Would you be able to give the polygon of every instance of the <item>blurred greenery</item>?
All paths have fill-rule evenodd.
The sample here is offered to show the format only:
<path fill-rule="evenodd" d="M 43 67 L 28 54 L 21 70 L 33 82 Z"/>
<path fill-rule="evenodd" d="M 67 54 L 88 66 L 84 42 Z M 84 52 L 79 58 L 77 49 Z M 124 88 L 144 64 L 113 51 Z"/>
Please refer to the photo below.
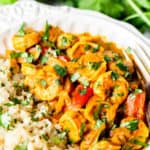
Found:
<path fill-rule="evenodd" d="M 3 5 L 7 4 L 11 4 L 17 1 L 18 0 L 0 0 L 0 4 L 4 4 Z"/>
<path fill-rule="evenodd" d="M 56 5 L 54 4 L 65 5 L 70 6 L 78 8 L 85 9 L 93 10 L 104 13 L 105 14 L 114 18 L 128 22 L 132 24 L 138 29 L 142 32 L 149 30 L 150 32 L 150 0 L 37 0 L 37 1 L 49 4 Z M 0 0 L 0 4 L 11 4 L 18 0 Z"/>
<path fill-rule="evenodd" d="M 114 18 L 128 22 L 132 24 L 138 29 L 142 32 L 149 30 L 150 32 L 150 0 L 36 0 L 38 1 L 47 3 L 52 4 L 61 4 L 70 6 L 78 8 L 85 9 L 93 10 L 104 13 L 105 14 Z"/>

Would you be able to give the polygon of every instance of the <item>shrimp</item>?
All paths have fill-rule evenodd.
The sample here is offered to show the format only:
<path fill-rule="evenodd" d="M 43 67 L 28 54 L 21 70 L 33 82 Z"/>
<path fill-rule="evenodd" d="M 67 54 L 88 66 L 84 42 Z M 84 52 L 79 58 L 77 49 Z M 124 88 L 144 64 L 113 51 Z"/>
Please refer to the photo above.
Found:
<path fill-rule="evenodd" d="M 106 128 L 106 124 L 103 122 L 99 128 L 97 128 L 91 129 L 89 133 L 87 133 L 87 136 L 86 134 L 83 140 L 80 145 L 80 150 L 88 150 L 97 142 L 100 135 L 105 129 Z"/>
<path fill-rule="evenodd" d="M 95 83 L 94 84 L 94 93 L 99 96 L 101 100 L 106 100 L 113 104 L 117 104 L 120 105 L 126 98 L 128 94 L 128 87 L 129 87 L 128 83 L 123 77 L 118 75 L 117 73 L 111 71 L 107 71 L 109 72 L 106 72 L 99 76 L 99 77 Z M 109 99 L 109 96 L 112 89 L 112 95 Z"/>
<path fill-rule="evenodd" d="M 69 110 L 65 112 L 62 116 L 59 121 L 59 123 L 62 127 L 64 130 L 68 130 L 69 131 L 68 135 L 70 140 L 76 143 L 77 142 L 81 140 L 81 130 L 82 130 L 82 135 L 84 131 L 83 130 L 86 130 L 83 128 L 83 124 L 85 124 L 85 119 L 81 113 L 77 111 Z"/>
<path fill-rule="evenodd" d="M 70 59 L 80 58 L 83 54 L 86 54 L 90 52 L 94 52 L 94 53 L 99 51 L 103 52 L 101 51 L 104 51 L 104 48 L 99 46 L 100 45 L 90 42 L 80 41 L 82 42 L 78 41 L 80 42 L 76 42 L 71 48 L 67 49 L 67 55 L 68 55 Z"/>
<path fill-rule="evenodd" d="M 126 128 L 122 127 L 117 128 L 113 129 L 110 133 L 110 137 L 112 138 L 110 138 L 112 143 L 117 145 L 121 145 L 125 144 L 131 135 L 131 131 Z"/>
<path fill-rule="evenodd" d="M 32 64 L 24 63 L 23 62 L 21 69 L 22 73 L 25 75 L 24 84 L 29 87 L 30 90 L 33 95 L 39 100 L 52 100 L 58 96 L 59 92 L 60 91 L 62 90 L 62 86 L 56 83 L 58 82 L 55 81 L 59 80 L 59 79 L 58 75 L 57 75 L 52 67 L 47 65 L 41 68 L 39 66 L 39 68 Z"/>
<path fill-rule="evenodd" d="M 85 118 L 92 124 L 95 124 L 95 120 L 101 118 L 106 118 L 107 120 L 108 121 L 106 122 L 113 123 L 116 115 L 116 110 L 117 112 L 118 105 L 114 105 L 116 104 L 112 105 L 111 103 L 104 101 L 100 101 L 98 96 L 93 96 L 88 102 L 85 109 L 84 114 Z"/>
<path fill-rule="evenodd" d="M 124 119 L 121 122 L 121 126 L 124 126 L 129 129 L 130 126 L 130 131 L 132 126 L 131 136 L 128 139 L 128 140 L 124 145 L 123 147 L 124 149 L 128 147 L 132 147 L 132 149 L 137 150 L 142 148 L 143 146 L 144 145 L 139 143 L 144 143 L 146 142 L 149 135 L 149 130 L 146 125 L 142 120 L 139 120 L 133 117 L 128 117 Z"/>
<path fill-rule="evenodd" d="M 110 141 L 104 140 L 102 140 L 98 142 L 91 148 L 88 150 L 120 150 L 121 148 L 121 146 L 119 145 L 113 145 Z"/>
<path fill-rule="evenodd" d="M 33 32 L 28 33 L 23 36 L 14 35 L 13 40 L 12 38 L 14 48 L 17 50 L 24 51 L 29 48 L 39 43 L 40 39 L 40 34 L 37 32 L 33 31 Z"/>

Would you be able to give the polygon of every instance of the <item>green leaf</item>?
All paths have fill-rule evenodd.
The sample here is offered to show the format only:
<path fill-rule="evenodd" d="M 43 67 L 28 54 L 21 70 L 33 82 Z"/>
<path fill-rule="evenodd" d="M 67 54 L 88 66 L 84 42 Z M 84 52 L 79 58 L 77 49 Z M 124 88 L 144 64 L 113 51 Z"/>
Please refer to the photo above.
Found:
<path fill-rule="evenodd" d="M 64 141 L 59 137 L 57 136 L 52 136 L 50 139 L 54 144 L 59 145 Z"/>
<path fill-rule="evenodd" d="M 96 70 L 100 67 L 101 63 L 102 62 L 89 62 L 88 65 L 89 68 L 93 70 Z"/>
<path fill-rule="evenodd" d="M 11 119 L 9 114 L 7 113 L 2 113 L 4 114 L 0 114 L 0 126 L 6 129 L 9 129 Z"/>
<path fill-rule="evenodd" d="M 46 80 L 42 79 L 43 80 L 40 80 L 41 85 L 42 85 L 44 88 L 47 84 Z"/>
<path fill-rule="evenodd" d="M 84 46 L 84 50 L 87 51 L 90 49 L 90 45 L 86 44 Z"/>
<path fill-rule="evenodd" d="M 129 142 L 134 144 L 139 145 L 143 147 L 147 147 L 150 146 L 148 143 L 140 141 L 137 139 L 130 139 Z"/>
<path fill-rule="evenodd" d="M 100 45 L 98 44 L 97 46 L 93 48 L 92 52 L 95 53 L 98 51 L 99 51 Z"/>
<path fill-rule="evenodd" d="M 70 82 L 74 82 L 78 80 L 80 76 L 81 75 L 77 72 L 72 75 L 71 76 L 70 80 L 72 81 Z"/>
<path fill-rule="evenodd" d="M 89 81 L 84 77 L 82 77 L 79 79 L 83 86 L 85 87 L 89 86 Z"/>
<path fill-rule="evenodd" d="M 22 53 L 23 52 L 11 52 L 10 55 L 11 58 L 16 58 L 21 57 Z"/>
<path fill-rule="evenodd" d="M 82 139 L 83 135 L 86 125 L 85 123 L 82 123 L 80 129 L 80 136 Z"/>
<path fill-rule="evenodd" d="M 16 2 L 18 0 L 0 0 L 0 4 L 6 5 L 7 4 L 12 4 Z"/>
<path fill-rule="evenodd" d="M 25 26 L 25 22 L 24 24 L 23 22 L 19 30 L 18 31 L 17 35 L 20 36 L 24 36 L 25 34 L 25 29 L 24 31 Z"/>
<path fill-rule="evenodd" d="M 107 63 L 111 61 L 112 61 L 111 57 L 110 57 L 106 55 L 105 54 L 104 59 Z"/>
<path fill-rule="evenodd" d="M 139 120 L 135 119 L 133 120 L 132 120 L 128 122 L 121 123 L 120 127 L 121 125 L 121 127 L 125 127 L 130 130 L 133 131 L 137 129 L 138 127 Z"/>
<path fill-rule="evenodd" d="M 80 91 L 80 95 L 85 95 L 87 93 L 87 89 L 85 88 Z"/>
<path fill-rule="evenodd" d="M 27 150 L 27 144 L 25 142 L 24 144 L 18 145 L 13 149 L 15 150 Z"/>
<path fill-rule="evenodd" d="M 61 85 L 62 84 L 60 79 L 56 79 L 55 82 L 57 85 Z"/>
<path fill-rule="evenodd" d="M 40 60 L 40 62 L 41 64 L 45 64 L 48 60 L 49 56 L 46 54 L 42 56 Z"/>
<path fill-rule="evenodd" d="M 53 67 L 56 72 L 59 76 L 64 77 L 67 75 L 67 71 L 66 68 L 63 67 L 57 64 L 55 65 L 53 66 L 55 67 Z"/>
<path fill-rule="evenodd" d="M 103 121 L 99 119 L 98 119 L 95 124 L 95 128 L 100 128 L 100 127 L 103 123 Z"/>
<path fill-rule="evenodd" d="M 46 21 L 45 27 L 45 31 L 41 38 L 42 41 L 48 41 L 49 37 L 50 24 L 49 26 L 48 21 Z"/>
<path fill-rule="evenodd" d="M 119 78 L 119 74 L 116 72 L 112 71 L 111 74 L 112 81 L 113 79 L 114 81 L 118 79 Z"/>
<path fill-rule="evenodd" d="M 128 71 L 128 67 L 121 62 L 117 63 L 116 65 L 120 70 L 124 71 Z"/>
<path fill-rule="evenodd" d="M 142 93 L 144 91 L 141 89 L 137 89 L 139 88 L 135 89 L 134 93 L 137 94 Z"/>

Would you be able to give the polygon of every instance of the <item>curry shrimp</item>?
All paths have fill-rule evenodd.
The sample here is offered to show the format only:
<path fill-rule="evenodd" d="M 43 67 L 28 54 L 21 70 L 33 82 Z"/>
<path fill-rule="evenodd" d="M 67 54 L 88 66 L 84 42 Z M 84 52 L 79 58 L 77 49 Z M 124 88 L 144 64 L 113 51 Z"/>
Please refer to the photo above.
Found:
<path fill-rule="evenodd" d="M 65 31 L 46 22 L 45 28 L 41 31 L 36 31 L 27 27 L 23 24 L 19 30 L 12 38 L 14 49 L 6 51 L 6 58 L 10 64 L 9 71 L 2 70 L 3 66 L 0 59 L 0 76 L 7 78 L 7 82 L 0 78 L 0 91 L 6 90 L 0 94 L 0 134 L 0 149 L 7 149 L 6 145 L 9 144 L 8 140 L 16 134 L 15 142 L 10 142 L 13 150 L 42 150 L 56 149 L 63 150 L 141 150 L 148 146 L 149 130 L 145 119 L 146 93 L 138 76 L 134 61 L 129 63 L 124 55 L 123 50 L 114 43 L 108 41 L 103 37 L 99 35 L 92 35 L 89 33 L 70 33 Z M 9 73 L 5 76 L 2 74 Z M 7 95 L 3 100 L 3 96 Z M 7 86 L 9 89 L 6 91 Z"/>

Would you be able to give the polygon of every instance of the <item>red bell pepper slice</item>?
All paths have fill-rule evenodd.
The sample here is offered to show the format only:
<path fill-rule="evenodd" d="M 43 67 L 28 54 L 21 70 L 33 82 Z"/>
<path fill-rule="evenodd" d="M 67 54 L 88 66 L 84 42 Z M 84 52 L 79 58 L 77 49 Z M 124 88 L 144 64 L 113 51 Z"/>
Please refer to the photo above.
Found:
<path fill-rule="evenodd" d="M 82 107 L 87 103 L 89 99 L 93 94 L 93 89 L 89 87 L 85 87 L 82 85 L 78 85 L 73 93 L 73 105 L 74 105 L 81 108 Z"/>
<path fill-rule="evenodd" d="M 144 117 L 144 111 L 145 105 L 146 93 L 142 91 L 141 93 L 134 93 L 129 95 L 126 102 L 126 108 L 125 113 L 127 116 L 131 116 L 135 117 L 139 119 L 142 119 L 143 121 Z"/>

